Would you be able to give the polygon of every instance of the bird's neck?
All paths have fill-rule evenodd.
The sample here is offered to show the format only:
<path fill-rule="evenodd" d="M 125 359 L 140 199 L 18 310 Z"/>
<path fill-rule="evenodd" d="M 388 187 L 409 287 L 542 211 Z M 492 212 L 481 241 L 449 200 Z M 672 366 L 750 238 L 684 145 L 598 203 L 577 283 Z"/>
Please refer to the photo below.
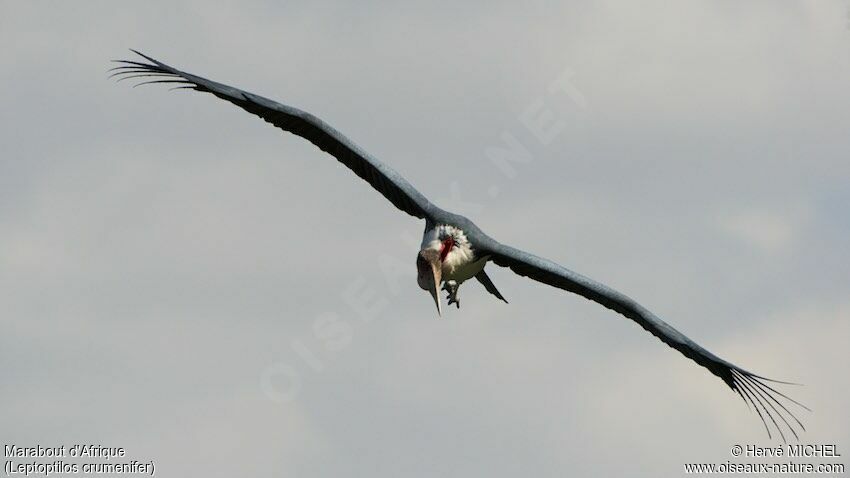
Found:
<path fill-rule="evenodd" d="M 423 236 L 422 245 L 422 249 L 429 249 L 437 251 L 440 255 L 440 259 L 445 268 L 453 269 L 457 267 L 473 261 L 475 256 L 472 246 L 463 230 L 454 226 L 442 224 L 426 230 Z"/>

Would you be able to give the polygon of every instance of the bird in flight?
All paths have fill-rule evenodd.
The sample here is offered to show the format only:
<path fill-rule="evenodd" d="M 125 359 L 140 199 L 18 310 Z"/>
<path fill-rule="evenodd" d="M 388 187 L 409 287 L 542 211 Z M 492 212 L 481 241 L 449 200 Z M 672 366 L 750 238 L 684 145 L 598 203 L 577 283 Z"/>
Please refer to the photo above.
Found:
<path fill-rule="evenodd" d="M 501 243 L 487 235 L 466 217 L 441 209 L 431 202 L 397 172 L 365 151 L 337 130 L 308 112 L 276 102 L 258 95 L 179 70 L 131 49 L 141 57 L 137 61 L 116 60 L 120 65 L 111 70 L 120 79 L 141 78 L 141 84 L 175 84 L 174 89 L 188 89 L 211 94 L 263 119 L 274 126 L 303 138 L 334 157 L 380 193 L 398 209 L 425 222 L 425 229 L 416 260 L 418 286 L 429 293 L 441 315 L 440 287 L 447 292 L 447 303 L 459 306 L 458 291 L 461 284 L 474 277 L 490 294 L 507 303 L 483 269 L 488 262 L 510 269 L 518 275 L 585 297 L 634 321 L 651 334 L 721 379 L 757 413 L 771 438 L 771 423 L 784 441 L 786 428 L 799 440 L 795 427 L 806 430 L 802 423 L 782 402 L 787 401 L 808 410 L 805 406 L 773 388 L 768 382 L 788 384 L 757 375 L 720 358 L 696 343 L 626 295 L 551 261 Z"/>

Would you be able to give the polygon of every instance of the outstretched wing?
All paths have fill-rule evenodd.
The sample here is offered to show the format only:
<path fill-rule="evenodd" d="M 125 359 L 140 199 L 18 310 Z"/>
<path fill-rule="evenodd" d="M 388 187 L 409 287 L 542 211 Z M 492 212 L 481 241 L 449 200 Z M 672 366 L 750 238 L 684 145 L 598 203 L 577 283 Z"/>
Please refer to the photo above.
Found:
<path fill-rule="evenodd" d="M 553 262 L 505 245 L 492 243 L 486 252 L 495 264 L 509 268 L 518 274 L 555 287 L 575 293 L 615 311 L 632 320 L 665 343 L 717 376 L 742 397 L 748 406 L 752 404 L 771 436 L 768 420 L 772 423 L 784 441 L 785 436 L 776 417 L 798 438 L 795 428 L 789 419 L 802 429 L 806 430 L 797 418 L 779 399 L 787 400 L 808 410 L 805 406 L 771 387 L 765 381 L 781 383 L 752 373 L 720 358 L 693 341 L 627 296 L 600 283 L 572 271 Z"/>
<path fill-rule="evenodd" d="M 117 71 L 112 75 L 124 78 L 142 78 L 147 80 L 139 84 L 166 83 L 179 85 L 177 89 L 185 88 L 210 93 L 260 117 L 275 126 L 306 139 L 338 160 L 367 182 L 399 209 L 418 218 L 429 218 L 441 211 L 399 174 L 391 168 L 367 153 L 338 131 L 318 118 L 306 112 L 245 91 L 178 70 L 136 51 L 131 50 L 150 62 L 119 60 L 122 65 L 112 69 Z"/>

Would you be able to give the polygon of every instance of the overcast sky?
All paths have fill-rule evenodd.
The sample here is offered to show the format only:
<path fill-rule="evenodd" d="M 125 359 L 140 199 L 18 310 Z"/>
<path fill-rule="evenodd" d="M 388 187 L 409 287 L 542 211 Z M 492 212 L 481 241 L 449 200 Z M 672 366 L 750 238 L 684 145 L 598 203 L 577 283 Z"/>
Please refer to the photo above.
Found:
<path fill-rule="evenodd" d="M 461 289 L 462 308 L 437 319 L 431 298 L 416 286 L 414 258 L 423 224 L 403 214 L 327 154 L 211 96 L 106 79 L 111 59 L 130 58 L 133 47 L 177 67 L 311 111 L 386 162 L 442 207 L 470 216 L 495 239 L 549 258 L 625 292 L 716 354 L 759 374 L 806 384 L 782 389 L 815 410 L 799 414 L 808 428 L 803 443 L 836 443 L 849 455 L 850 221 L 850 5 L 846 2 L 561 2 L 448 2 L 428 8 L 363 2 L 107 2 L 4 2 L 0 3 L 0 283 L 1 440 L 21 445 L 82 442 L 124 447 L 133 458 L 156 461 L 159 476 L 518 476 L 680 476 L 683 462 L 727 462 L 732 444 L 771 444 L 758 418 L 721 381 L 620 316 L 589 301 L 529 281 L 491 265 L 487 270 L 511 305 L 497 301 L 473 281 Z M 500 169 L 492 159 L 506 144 L 521 148 L 525 161 Z M 528 126 L 543 118 L 547 135 Z"/>

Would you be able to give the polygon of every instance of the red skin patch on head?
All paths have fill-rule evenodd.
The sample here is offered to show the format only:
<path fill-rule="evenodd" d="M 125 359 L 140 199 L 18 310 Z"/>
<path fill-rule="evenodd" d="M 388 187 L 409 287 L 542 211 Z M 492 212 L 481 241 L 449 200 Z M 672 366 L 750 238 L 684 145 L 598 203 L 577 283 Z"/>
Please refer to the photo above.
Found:
<path fill-rule="evenodd" d="M 454 238 L 450 236 L 443 240 L 440 254 L 440 258 L 441 262 L 444 262 L 447 256 L 454 246 Z"/>

